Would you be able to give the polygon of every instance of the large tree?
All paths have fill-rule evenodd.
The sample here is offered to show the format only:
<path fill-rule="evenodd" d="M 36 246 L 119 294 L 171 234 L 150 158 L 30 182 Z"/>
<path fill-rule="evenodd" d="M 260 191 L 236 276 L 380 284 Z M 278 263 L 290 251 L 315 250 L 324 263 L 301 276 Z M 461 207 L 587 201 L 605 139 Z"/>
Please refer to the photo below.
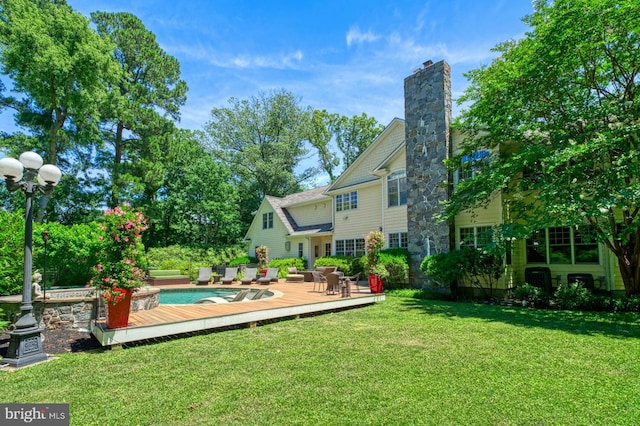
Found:
<path fill-rule="evenodd" d="M 241 239 L 244 228 L 240 221 L 240 213 L 238 207 L 238 190 L 232 182 L 231 168 L 215 159 L 201 147 L 194 132 L 180 129 L 169 141 L 166 151 L 166 173 L 159 191 L 159 197 L 148 204 L 146 212 L 149 217 L 150 228 L 147 236 L 149 244 L 157 246 L 176 244 L 205 247 L 212 246 L 222 246 L 236 243 Z"/>
<path fill-rule="evenodd" d="M 299 105 L 299 100 L 291 93 L 283 90 L 242 100 L 231 97 L 228 108 L 213 108 L 211 121 L 206 124 L 206 144 L 215 157 L 221 160 L 232 169 L 238 184 L 242 198 L 240 207 L 244 221 L 251 222 L 251 212 L 255 211 L 265 195 L 283 196 L 300 191 L 303 183 L 315 172 L 312 168 L 299 171 L 298 165 L 308 152 L 304 145 L 308 139 L 308 130 L 311 111 Z"/>
<path fill-rule="evenodd" d="M 500 56 L 489 65 L 469 73 L 470 85 L 461 101 L 467 106 L 457 125 L 470 137 L 464 142 L 462 155 L 470 156 L 479 150 L 489 148 L 497 154 L 474 165 L 480 173 L 458 185 L 446 210 L 449 217 L 464 209 L 482 205 L 495 194 L 506 189 L 513 234 L 523 236 L 529 232 L 547 226 L 585 225 L 616 257 L 627 294 L 640 294 L 640 152 L 640 2 L 629 0 L 539 0 L 534 3 L 534 13 L 523 20 L 532 27 L 522 40 L 505 42 L 494 48 Z M 462 156 L 450 162 L 451 167 L 459 167 Z"/>
<path fill-rule="evenodd" d="M 82 142 L 90 142 L 97 134 L 99 105 L 106 95 L 104 79 L 116 71 L 110 53 L 113 47 L 108 41 L 100 38 L 89 26 L 88 20 L 60 0 L 3 0 L 0 6 L 0 61 L 3 73 L 9 76 L 13 83 L 12 90 L 27 97 L 20 102 L 15 100 L 10 104 L 18 109 L 17 122 L 45 140 L 46 144 L 40 148 L 44 151 L 46 161 L 54 164 L 58 162 L 60 153 Z"/>
<path fill-rule="evenodd" d="M 173 132 L 173 120 L 179 120 L 179 109 L 186 101 L 187 84 L 180 78 L 180 66 L 178 61 L 160 48 L 153 33 L 147 30 L 141 21 L 135 16 L 128 13 L 93 12 L 90 17 L 97 27 L 98 33 L 116 46 L 113 52 L 114 58 L 121 68 L 121 72 L 110 82 L 111 90 L 108 101 L 104 103 L 102 128 L 110 148 L 105 154 L 105 166 L 110 172 L 111 179 L 109 204 L 113 206 L 119 204 L 124 197 L 128 201 L 137 195 L 134 189 L 139 188 L 144 191 L 145 182 L 144 177 L 145 170 L 134 166 L 142 162 L 152 169 L 156 168 L 153 163 L 161 163 L 163 158 L 150 155 L 158 151 L 145 145 L 154 143 L 154 139 Z"/>

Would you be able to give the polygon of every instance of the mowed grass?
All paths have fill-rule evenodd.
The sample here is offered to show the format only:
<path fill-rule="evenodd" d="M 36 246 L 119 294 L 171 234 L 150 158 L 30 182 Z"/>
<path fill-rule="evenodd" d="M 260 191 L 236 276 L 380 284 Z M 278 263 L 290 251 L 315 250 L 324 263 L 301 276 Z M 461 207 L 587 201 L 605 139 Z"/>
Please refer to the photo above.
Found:
<path fill-rule="evenodd" d="M 633 425 L 640 424 L 640 323 L 638 315 L 550 311 L 412 299 L 388 295 L 386 301 L 369 307 L 248 328 L 191 337 L 124 349 L 66 354 L 53 361 L 12 372 L 0 372 L 0 401 L 16 403 L 70 403 L 71 425 Z"/>

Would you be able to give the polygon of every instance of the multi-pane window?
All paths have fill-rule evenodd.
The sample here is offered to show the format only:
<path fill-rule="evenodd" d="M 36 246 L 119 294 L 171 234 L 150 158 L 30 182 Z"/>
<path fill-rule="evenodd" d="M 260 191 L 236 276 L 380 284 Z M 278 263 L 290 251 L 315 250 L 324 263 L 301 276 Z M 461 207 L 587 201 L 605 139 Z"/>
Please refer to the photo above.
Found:
<path fill-rule="evenodd" d="M 534 263 L 557 264 L 578 264 L 591 263 L 595 264 L 599 263 L 599 254 L 598 245 L 595 239 L 587 229 L 580 228 L 576 229 L 571 227 L 552 227 L 547 229 L 542 229 L 534 232 L 526 241 L 527 253 L 527 263 Z"/>
<path fill-rule="evenodd" d="M 395 206 L 406 205 L 407 201 L 407 185 L 406 174 L 405 170 L 399 170 L 389 175 L 387 179 L 388 201 L 388 206 L 391 207 Z"/>
<path fill-rule="evenodd" d="M 304 244 L 301 242 L 299 242 L 298 245 L 298 257 L 300 258 L 304 257 Z"/>
<path fill-rule="evenodd" d="M 325 243 L 324 246 L 324 256 L 331 256 L 331 243 Z"/>
<path fill-rule="evenodd" d="M 356 209 L 358 206 L 358 196 L 357 191 L 353 191 L 347 193 L 341 194 L 336 196 L 336 211 L 342 211 Z"/>
<path fill-rule="evenodd" d="M 408 232 L 399 232 L 397 233 L 388 233 L 389 248 L 408 248 Z"/>
<path fill-rule="evenodd" d="M 492 231 L 492 227 L 488 226 L 481 226 L 477 227 L 465 227 L 459 229 L 460 235 L 460 247 L 466 246 L 468 247 L 479 248 L 485 246 L 491 242 L 493 236 Z"/>
<path fill-rule="evenodd" d="M 263 223 L 262 228 L 263 229 L 269 229 L 273 228 L 273 212 L 269 212 L 267 213 L 263 213 L 262 218 Z"/>
<path fill-rule="evenodd" d="M 365 241 L 362 237 L 357 239 L 336 240 L 336 255 L 353 256 L 361 256 L 365 254 Z"/>

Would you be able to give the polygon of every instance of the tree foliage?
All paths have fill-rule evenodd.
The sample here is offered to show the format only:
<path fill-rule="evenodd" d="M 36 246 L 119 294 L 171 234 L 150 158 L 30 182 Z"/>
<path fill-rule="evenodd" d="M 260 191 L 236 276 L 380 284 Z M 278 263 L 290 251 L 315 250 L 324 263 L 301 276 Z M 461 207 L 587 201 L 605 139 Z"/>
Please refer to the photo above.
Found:
<path fill-rule="evenodd" d="M 378 123 L 374 118 L 363 114 L 350 117 L 342 116 L 336 117 L 333 123 L 333 132 L 335 136 L 337 144 L 343 155 L 343 170 L 346 170 L 355 160 L 373 141 L 380 133 L 384 130 L 385 126 Z"/>
<path fill-rule="evenodd" d="M 147 149 L 146 145 L 154 143 L 153 138 L 171 133 L 174 128 L 172 120 L 179 120 L 179 109 L 186 101 L 187 84 L 180 79 L 180 66 L 178 61 L 160 48 L 153 33 L 147 30 L 138 18 L 128 13 L 95 12 L 90 15 L 97 28 L 98 34 L 116 46 L 113 52 L 114 59 L 122 70 L 109 82 L 112 89 L 109 93 L 108 101 L 103 104 L 102 127 L 110 149 L 103 153 L 106 168 L 110 171 L 111 181 L 109 203 L 112 207 L 118 204 L 123 196 L 134 197 L 139 194 L 126 192 L 132 182 L 140 183 L 144 192 L 145 172 L 150 168 L 154 168 L 154 163 L 161 163 L 162 157 L 153 156 L 158 152 L 152 149 Z M 135 167 L 138 162 L 143 162 L 145 167 Z"/>
<path fill-rule="evenodd" d="M 206 125 L 206 144 L 213 155 L 230 167 L 240 189 L 241 199 L 240 209 L 244 220 L 251 222 L 251 212 L 255 211 L 265 195 L 283 196 L 300 191 L 303 182 L 313 175 L 313 169 L 308 169 L 298 173 L 295 169 L 308 152 L 305 146 L 310 116 L 310 109 L 301 107 L 292 93 L 282 90 L 242 100 L 231 98 L 227 108 L 214 108 L 211 113 L 212 119 Z"/>
<path fill-rule="evenodd" d="M 494 49 L 501 55 L 489 65 L 469 73 L 470 85 L 460 102 L 468 105 L 457 124 L 469 137 L 464 143 L 461 155 L 449 162 L 452 169 L 459 167 L 462 156 L 487 148 L 494 153 L 489 161 L 478 162 L 476 177 L 458 185 L 446 210 L 449 217 L 464 209 L 481 205 L 499 191 L 505 190 L 509 206 L 512 235 L 521 236 L 545 226 L 589 225 L 594 233 L 617 258 L 627 294 L 640 294 L 640 159 L 638 150 L 640 122 L 640 20 L 640 3 L 632 1 L 598 0 L 537 0 L 534 5 L 534 13 L 524 19 L 531 29 L 522 40 L 504 42 Z"/>
<path fill-rule="evenodd" d="M 180 244 L 195 247 L 222 246 L 237 243 L 245 229 L 242 225 L 238 208 L 239 197 L 238 192 L 233 182 L 231 168 L 215 159 L 199 145 L 198 139 L 193 132 L 181 130 L 172 138 L 166 154 L 167 162 L 164 183 L 158 192 L 159 197 L 151 203 L 146 212 L 149 219 L 150 228 L 147 233 L 147 243 L 152 246 Z"/>

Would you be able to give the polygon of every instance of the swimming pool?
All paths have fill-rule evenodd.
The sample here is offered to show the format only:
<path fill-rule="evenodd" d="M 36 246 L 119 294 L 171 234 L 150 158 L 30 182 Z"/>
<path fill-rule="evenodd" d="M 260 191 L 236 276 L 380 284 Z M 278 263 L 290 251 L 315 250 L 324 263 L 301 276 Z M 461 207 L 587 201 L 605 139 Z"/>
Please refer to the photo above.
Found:
<path fill-rule="evenodd" d="M 226 296 L 234 296 L 242 289 L 240 288 L 216 287 L 218 288 L 193 288 L 171 289 L 160 289 L 159 300 L 159 304 L 193 304 L 201 299 L 213 297 L 223 298 Z M 252 295 L 259 291 L 256 289 L 251 289 L 247 299 L 251 299 Z M 273 296 L 273 293 L 267 292 L 261 299 L 268 297 Z"/>

